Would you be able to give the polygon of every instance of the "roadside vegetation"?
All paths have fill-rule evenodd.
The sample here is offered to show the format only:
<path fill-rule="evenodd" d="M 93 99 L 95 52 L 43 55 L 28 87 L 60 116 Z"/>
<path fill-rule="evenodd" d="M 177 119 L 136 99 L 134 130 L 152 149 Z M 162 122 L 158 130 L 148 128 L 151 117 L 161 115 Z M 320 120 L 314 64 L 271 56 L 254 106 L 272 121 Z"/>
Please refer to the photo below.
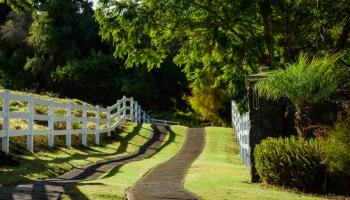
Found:
<path fill-rule="evenodd" d="M 280 69 L 269 72 L 267 78 L 262 79 L 257 82 L 256 87 L 262 97 L 271 100 L 279 100 L 284 97 L 291 102 L 291 106 L 294 110 L 295 114 L 294 124 L 298 135 L 287 138 L 267 138 L 257 145 L 254 152 L 254 156 L 256 161 L 256 168 L 261 180 L 268 183 L 291 188 L 296 188 L 303 191 L 326 194 L 344 194 L 349 195 L 350 179 L 350 147 L 349 143 L 350 139 L 350 120 L 349 99 L 347 95 L 334 95 L 337 93 L 349 91 L 350 70 L 341 68 L 337 61 L 345 55 L 343 53 L 331 56 L 327 55 L 320 57 L 313 57 L 301 54 L 296 62 L 291 64 L 287 65 L 285 69 Z M 335 105 L 333 109 L 326 111 L 327 103 Z"/>

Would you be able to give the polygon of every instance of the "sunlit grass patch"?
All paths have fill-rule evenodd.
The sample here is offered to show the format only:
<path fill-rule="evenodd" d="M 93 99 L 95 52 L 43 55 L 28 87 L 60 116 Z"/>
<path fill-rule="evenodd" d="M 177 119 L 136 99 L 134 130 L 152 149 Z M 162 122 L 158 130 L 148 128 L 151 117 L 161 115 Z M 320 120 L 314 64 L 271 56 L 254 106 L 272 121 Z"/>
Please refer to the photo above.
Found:
<path fill-rule="evenodd" d="M 290 200 L 299 199 L 301 200 L 322 199 L 321 197 L 317 197 L 275 187 L 258 184 L 249 183 L 250 178 L 249 169 L 242 164 L 240 160 L 238 148 L 234 132 L 231 128 L 210 127 L 205 129 L 206 133 L 206 144 L 204 150 L 200 156 L 192 165 L 185 182 L 185 188 L 198 195 L 205 200 L 234 199 L 251 200 L 281 200 L 279 199 Z"/>

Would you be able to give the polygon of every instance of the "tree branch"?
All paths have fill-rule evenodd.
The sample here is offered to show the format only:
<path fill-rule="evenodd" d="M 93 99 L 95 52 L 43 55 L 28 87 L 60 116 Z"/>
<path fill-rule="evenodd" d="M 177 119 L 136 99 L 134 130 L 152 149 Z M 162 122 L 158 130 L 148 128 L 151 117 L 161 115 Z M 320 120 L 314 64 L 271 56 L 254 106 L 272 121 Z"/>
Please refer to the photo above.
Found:
<path fill-rule="evenodd" d="M 350 21 L 348 16 L 346 19 L 346 20 L 345 24 L 344 24 L 342 32 L 339 37 L 337 41 L 333 52 L 336 53 L 340 51 L 344 48 L 350 32 Z"/>

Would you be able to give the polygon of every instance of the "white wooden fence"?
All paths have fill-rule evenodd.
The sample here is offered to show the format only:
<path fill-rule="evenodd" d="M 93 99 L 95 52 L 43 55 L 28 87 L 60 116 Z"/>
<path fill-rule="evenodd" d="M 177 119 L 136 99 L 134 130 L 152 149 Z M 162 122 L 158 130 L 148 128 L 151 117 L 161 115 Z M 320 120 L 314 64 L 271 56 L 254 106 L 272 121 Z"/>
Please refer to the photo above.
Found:
<path fill-rule="evenodd" d="M 107 133 L 109 137 L 113 129 L 125 123 L 127 119 L 136 122 L 151 123 L 151 119 L 132 97 L 128 98 L 124 97 L 115 104 L 106 108 L 98 106 L 92 106 L 85 104 L 81 105 L 69 103 L 62 103 L 51 100 L 45 100 L 37 98 L 32 95 L 25 95 L 15 94 L 8 90 L 0 91 L 0 101 L 2 101 L 2 109 L 0 112 L 0 118 L 2 118 L 2 128 L 0 131 L 0 138 L 2 138 L 2 151 L 8 153 L 9 153 L 9 144 L 10 137 L 23 136 L 27 136 L 27 148 L 29 151 L 33 151 L 33 136 L 38 135 L 43 135 L 48 137 L 48 146 L 54 146 L 54 136 L 61 135 L 66 135 L 66 145 L 71 147 L 71 141 L 72 135 L 82 135 L 82 144 L 86 146 L 87 144 L 87 134 L 95 134 L 95 142 L 98 146 L 100 143 L 100 133 Z M 27 122 L 28 129 L 23 130 L 10 128 L 10 123 L 11 119 L 21 119 Z M 14 101 L 24 102 L 27 106 L 27 112 L 15 112 L 10 109 L 10 103 Z M 35 120 L 46 121 L 48 125 L 47 130 L 36 130 L 34 127 Z M 47 114 L 41 114 L 35 113 L 34 107 L 39 105 L 48 108 Z M 66 122 L 66 130 L 54 130 L 54 122 Z M 72 123 L 81 123 L 81 129 L 72 129 Z M 65 110 L 65 115 L 59 115 L 54 112 L 58 109 Z M 72 114 L 72 110 L 81 112 L 81 116 L 77 117 Z M 94 128 L 90 128 L 87 126 L 89 122 L 95 124 Z M 93 117 L 89 117 L 87 113 L 93 113 Z M 105 117 L 101 117 L 102 112 L 106 114 Z M 105 124 L 105 127 L 101 128 L 100 124 Z"/>
<path fill-rule="evenodd" d="M 246 166 L 251 166 L 250 150 L 249 137 L 250 125 L 249 112 L 243 113 L 245 114 L 240 114 L 238 111 L 237 106 L 234 101 L 231 102 L 232 114 L 232 126 L 236 129 L 237 137 L 238 142 L 240 150 L 240 155 L 241 159 Z"/>
<path fill-rule="evenodd" d="M 160 125 L 168 126 L 171 125 L 180 125 L 180 122 L 171 121 L 158 119 L 152 118 L 151 117 L 151 121 L 153 124 Z"/>

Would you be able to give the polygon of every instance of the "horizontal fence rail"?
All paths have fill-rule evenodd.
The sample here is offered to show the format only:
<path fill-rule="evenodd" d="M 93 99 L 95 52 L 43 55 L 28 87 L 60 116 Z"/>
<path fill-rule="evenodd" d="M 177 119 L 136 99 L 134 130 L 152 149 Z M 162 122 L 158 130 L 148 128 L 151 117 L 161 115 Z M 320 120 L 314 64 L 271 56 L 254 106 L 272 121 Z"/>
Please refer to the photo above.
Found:
<path fill-rule="evenodd" d="M 93 106 L 86 104 L 78 104 L 58 102 L 51 99 L 42 99 L 38 98 L 33 95 L 27 95 L 15 94 L 8 90 L 0 91 L 0 107 L 1 105 L 0 117 L 2 120 L 2 126 L 0 132 L 0 137 L 2 140 L 2 152 L 9 153 L 10 137 L 27 136 L 27 150 L 33 151 L 34 143 L 33 137 L 37 135 L 48 136 L 48 146 L 54 147 L 54 136 L 62 135 L 66 135 L 66 146 L 71 146 L 72 140 L 72 135 L 82 135 L 81 144 L 87 147 L 87 135 L 91 134 L 95 135 L 95 144 L 100 145 L 100 133 L 106 133 L 109 137 L 113 130 L 123 124 L 128 120 L 140 123 L 151 123 L 154 121 L 150 117 L 132 97 L 128 98 L 124 96 L 113 105 L 106 108 L 98 106 Z M 27 129 L 10 128 L 11 120 L 20 119 L 26 122 Z M 15 111 L 10 107 L 15 101 L 23 103 L 25 112 Z M 47 123 L 43 130 L 36 129 L 34 123 L 38 121 L 43 121 Z M 55 129 L 55 123 L 60 122 L 65 123 L 65 129 Z M 38 107 L 44 108 L 45 112 L 38 112 Z M 172 122 L 168 121 L 163 124 L 171 124 Z"/>
<path fill-rule="evenodd" d="M 168 126 L 169 125 L 180 125 L 180 122 L 171 121 L 158 119 L 151 118 L 150 120 L 153 124 L 160 125 Z"/>
<path fill-rule="evenodd" d="M 240 151 L 240 155 L 241 159 L 246 166 L 251 166 L 251 162 L 250 153 L 251 149 L 250 148 L 249 137 L 250 125 L 249 112 L 242 114 L 239 113 L 236 103 L 233 100 L 231 104 L 232 114 L 231 112 L 232 120 L 232 125 L 235 129 L 237 134 L 237 141 L 239 145 Z"/>

